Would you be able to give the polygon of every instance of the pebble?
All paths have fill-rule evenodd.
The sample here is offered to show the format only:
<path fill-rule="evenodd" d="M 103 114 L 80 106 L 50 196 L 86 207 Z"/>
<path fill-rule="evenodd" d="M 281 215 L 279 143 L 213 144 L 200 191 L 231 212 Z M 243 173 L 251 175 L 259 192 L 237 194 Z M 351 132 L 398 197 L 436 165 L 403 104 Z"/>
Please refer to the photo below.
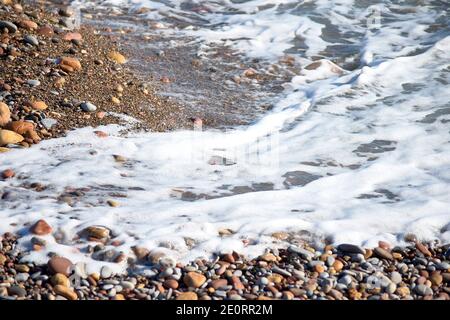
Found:
<path fill-rule="evenodd" d="M 432 289 L 427 286 L 423 284 L 420 284 L 415 287 L 415 291 L 418 295 L 425 296 L 432 295 Z"/>
<path fill-rule="evenodd" d="M 39 46 L 39 42 L 37 38 L 31 35 L 26 35 L 24 38 L 24 42 L 31 45 L 35 46 Z"/>
<path fill-rule="evenodd" d="M 41 26 L 43 27 L 39 27 L 36 31 L 36 33 L 42 36 L 50 37 L 51 36 L 54 34 L 54 31 L 52 27 L 50 26 Z"/>
<path fill-rule="evenodd" d="M 189 272 L 184 276 L 183 280 L 184 284 L 188 287 L 198 288 L 202 286 L 206 281 L 206 277 L 202 274 L 195 272 Z"/>
<path fill-rule="evenodd" d="M 198 300 L 198 297 L 196 293 L 194 292 L 181 292 L 176 298 L 176 300 Z"/>
<path fill-rule="evenodd" d="M 0 127 L 2 127 L 6 125 L 11 119 L 11 113 L 9 107 L 5 103 L 1 102 L 0 103 Z"/>
<path fill-rule="evenodd" d="M 15 144 L 23 141 L 24 140 L 23 136 L 13 131 L 3 129 L 1 130 L 0 131 L 0 146 L 4 146 L 10 144 Z"/>
<path fill-rule="evenodd" d="M 402 277 L 400 273 L 396 271 L 394 271 L 390 274 L 390 278 L 392 282 L 398 285 L 398 284 L 402 282 Z"/>
<path fill-rule="evenodd" d="M 119 64 L 123 64 L 126 63 L 127 60 L 126 59 L 123 55 L 118 52 L 113 51 L 113 52 L 108 53 L 108 58 L 115 62 Z"/>
<path fill-rule="evenodd" d="M 18 282 L 26 282 L 30 276 L 28 273 L 19 273 L 15 276 L 15 280 Z"/>
<path fill-rule="evenodd" d="M 394 259 L 391 253 L 385 249 L 384 249 L 380 247 L 375 247 L 373 251 L 374 255 L 382 259 L 390 260 L 394 260 Z"/>
<path fill-rule="evenodd" d="M 46 235 L 51 233 L 52 232 L 52 228 L 45 220 L 41 219 L 42 220 L 38 220 L 30 229 L 30 232 L 37 235 Z"/>
<path fill-rule="evenodd" d="M 101 278 L 105 279 L 110 278 L 113 274 L 113 270 L 107 266 L 103 266 L 101 269 L 100 273 L 101 277 Z"/>
<path fill-rule="evenodd" d="M 89 102 L 84 102 L 80 104 L 81 109 L 85 112 L 93 112 L 97 110 L 97 107 L 93 104 Z"/>
<path fill-rule="evenodd" d="M 18 30 L 17 26 L 13 23 L 8 21 L 0 21 L 0 30 L 7 28 L 9 33 L 14 33 Z"/>
<path fill-rule="evenodd" d="M 311 252 L 305 249 L 297 247 L 298 246 L 289 246 L 288 249 L 288 251 L 295 253 L 296 253 L 302 257 L 309 260 L 313 258 L 314 256 L 315 255 Z"/>
<path fill-rule="evenodd" d="M 47 264 L 49 269 L 53 274 L 60 273 L 66 275 L 64 276 L 69 276 L 72 270 L 73 265 L 71 261 L 69 259 L 62 257 L 55 256 L 50 259 Z"/>
<path fill-rule="evenodd" d="M 289 277 L 293 275 L 289 272 L 276 266 L 275 265 L 272 269 L 273 272 L 280 274 L 284 276 Z"/>
<path fill-rule="evenodd" d="M 350 244 L 339 244 L 337 248 L 338 250 L 345 253 L 360 254 L 365 254 L 365 250 L 359 246 Z"/>
<path fill-rule="evenodd" d="M 3 179 L 9 179 L 14 177 L 15 176 L 15 172 L 11 169 L 5 169 L 6 170 L 2 171 L 2 174 L 1 175 Z"/>
<path fill-rule="evenodd" d="M 60 285 L 68 287 L 70 286 L 70 282 L 68 278 L 63 274 L 62 273 L 58 273 L 54 275 L 53 275 L 51 279 L 51 282 L 53 286 Z"/>
<path fill-rule="evenodd" d="M 8 294 L 11 296 L 25 297 L 27 295 L 27 291 L 22 287 L 17 285 L 14 285 L 8 288 Z"/>
<path fill-rule="evenodd" d="M 78 298 L 77 294 L 70 288 L 67 287 L 62 285 L 57 285 L 53 287 L 53 289 L 57 295 L 60 295 L 69 300 L 77 300 Z"/>

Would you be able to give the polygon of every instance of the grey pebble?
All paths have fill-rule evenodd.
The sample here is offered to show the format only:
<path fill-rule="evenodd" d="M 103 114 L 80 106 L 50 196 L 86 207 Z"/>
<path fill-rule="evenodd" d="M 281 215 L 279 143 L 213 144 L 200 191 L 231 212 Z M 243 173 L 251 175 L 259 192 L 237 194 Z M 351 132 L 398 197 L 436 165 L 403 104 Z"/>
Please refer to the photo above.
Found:
<path fill-rule="evenodd" d="M 97 107 L 93 104 L 89 102 L 82 102 L 80 106 L 83 111 L 88 112 L 93 112 L 97 110 Z"/>

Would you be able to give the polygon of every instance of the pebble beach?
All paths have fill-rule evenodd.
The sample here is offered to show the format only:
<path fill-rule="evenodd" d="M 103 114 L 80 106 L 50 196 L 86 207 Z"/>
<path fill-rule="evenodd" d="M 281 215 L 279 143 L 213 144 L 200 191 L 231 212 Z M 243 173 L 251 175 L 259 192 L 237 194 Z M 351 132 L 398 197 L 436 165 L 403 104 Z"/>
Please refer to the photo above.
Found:
<path fill-rule="evenodd" d="M 270 232 L 265 235 L 269 240 L 260 245 L 256 239 L 233 238 L 237 232 L 231 227 L 212 231 L 220 242 L 231 238 L 240 245 L 234 250 L 211 252 L 208 258 L 178 259 L 165 252 L 141 245 L 125 248 L 128 236 L 140 241 L 140 236 L 129 233 L 127 237 L 102 224 L 80 224 L 70 238 L 55 224 L 59 217 L 16 219 L 12 215 L 4 218 L 4 228 L 16 230 L 0 235 L 0 300 L 312 300 L 450 300 L 450 245 L 437 239 L 432 241 L 413 233 L 404 234 L 364 246 L 328 238 L 324 236 L 299 238 L 289 231 Z M 18 151 L 38 149 L 47 140 L 64 138 L 76 129 L 87 130 L 99 141 L 107 141 L 112 134 L 122 137 L 139 132 L 161 133 L 194 128 L 199 125 L 214 127 L 247 124 L 253 116 L 244 120 L 214 112 L 201 113 L 161 91 L 174 80 L 164 74 L 148 77 L 144 75 L 139 65 L 143 60 L 135 59 L 130 66 L 129 59 L 134 53 L 123 43 L 127 28 L 116 30 L 93 23 L 77 25 L 75 10 L 67 3 L 0 0 L 0 157 Z M 27 201 L 16 195 L 18 190 L 24 194 L 32 193 L 36 199 L 50 199 L 60 206 L 77 212 L 77 204 L 82 203 L 84 209 L 99 206 L 112 210 L 126 206 L 126 191 L 139 192 L 142 188 L 129 185 L 123 188 L 99 182 L 102 198 L 99 204 L 86 197 L 94 188 L 69 186 L 55 191 L 50 183 L 31 181 L 19 165 L 1 169 L 0 199 L 12 209 L 21 211 Z M 270 82 L 280 91 L 278 82 L 292 74 L 296 64 L 295 60 L 285 58 L 277 75 L 265 74 L 249 66 L 262 66 L 258 58 L 242 67 L 242 74 L 227 81 L 228 85 L 252 86 L 259 81 L 262 87 Z M 255 184 L 251 187 L 237 186 L 228 194 L 210 194 L 192 191 L 188 188 L 171 190 L 183 201 L 221 198 L 254 192 L 276 190 L 273 183 Z M 287 189 L 308 184 L 321 177 L 301 171 L 290 171 L 284 175 L 282 186 Z M 132 169 L 141 162 L 115 152 L 109 159 L 115 167 L 130 171 L 120 173 L 120 179 L 133 178 Z M 307 64 L 306 70 L 320 70 L 340 77 L 345 71 L 333 63 Z M 375 148 L 374 154 L 395 150 L 395 145 L 381 141 Z M 394 203 L 397 197 L 377 188 L 377 196 L 364 194 L 367 199 L 384 196 Z M 208 164 L 226 167 L 234 164 L 223 157 L 216 157 Z M 259 253 L 250 255 L 240 250 L 254 243 L 259 245 Z M 448 225 L 445 214 L 440 216 L 442 238 L 446 239 Z M 183 248 L 190 249 L 197 244 L 197 240 L 183 236 Z M 333 174 L 352 166 L 332 163 Z M 197 59 L 189 59 L 189 68 L 197 68 L 202 63 Z M 66 255 L 50 250 L 55 245 L 65 247 Z M 208 74 L 219 74 L 223 69 L 207 66 Z M 250 92 L 241 102 L 258 101 Z M 77 140 L 74 145 L 80 144 L 89 148 L 96 144 Z M 265 104 L 258 109 L 257 115 L 271 108 Z M 99 153 L 92 148 L 88 151 L 92 157 Z M 362 148 L 356 150 L 364 155 L 370 152 Z M 134 14 L 146 14 L 145 10 L 134 10 Z M 175 245 L 170 243 L 163 247 L 172 250 Z M 227 56 L 232 54 L 222 50 L 220 57 Z M 231 107 L 222 113 L 237 112 Z M 74 256 L 84 257 L 79 261 L 72 261 Z M 96 262 L 93 272 L 89 261 Z M 111 134 L 111 126 L 120 130 Z M 323 167 L 329 164 L 320 163 L 313 166 Z M 162 62 L 157 71 L 167 66 Z M 239 100 L 230 94 L 230 101 Z M 210 86 L 216 86 L 211 76 Z M 378 159 L 367 156 L 369 162 Z M 304 209 L 292 212 L 310 212 Z"/>

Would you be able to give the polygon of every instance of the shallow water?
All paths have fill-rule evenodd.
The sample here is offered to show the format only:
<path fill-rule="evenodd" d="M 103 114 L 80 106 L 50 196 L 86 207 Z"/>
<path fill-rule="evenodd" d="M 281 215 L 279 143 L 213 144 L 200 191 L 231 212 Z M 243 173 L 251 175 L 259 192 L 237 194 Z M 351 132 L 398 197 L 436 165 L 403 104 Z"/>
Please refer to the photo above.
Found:
<path fill-rule="evenodd" d="M 175 37 L 190 37 L 204 49 L 225 45 L 248 58 L 258 58 L 264 66 L 276 64 L 288 54 L 295 59 L 297 74 L 284 84 L 283 92 L 265 92 L 271 85 L 260 86 L 261 97 L 270 97 L 275 106 L 254 123 L 224 131 L 212 130 L 118 135 L 119 128 L 114 126 L 103 128 L 114 137 L 99 139 L 87 128 L 75 131 L 65 138 L 46 141 L 30 150 L 19 150 L 3 155 L 0 169 L 11 167 L 20 168 L 22 180 L 0 181 L 2 191 L 10 191 L 9 198 L 22 201 L 8 201 L 8 195 L 0 204 L 3 216 L 0 231 L 15 229 L 10 223 L 20 225 L 42 217 L 59 228 L 64 239 L 48 247 L 48 251 L 62 251 L 68 256 L 75 233 L 90 225 L 103 225 L 112 229 L 124 243 L 118 250 L 127 251 L 134 244 L 168 252 L 182 260 L 230 249 L 253 255 L 274 242 L 270 234 L 277 231 L 308 232 L 320 239 L 372 246 L 380 239 L 401 244 L 403 234 L 411 232 L 426 240 L 450 241 L 450 112 L 450 32 L 449 5 L 443 1 L 331 1 L 203 1 L 199 2 L 167 1 L 115 1 L 93 2 L 97 6 L 131 12 L 142 6 L 157 9 L 141 15 L 140 19 L 164 22 L 168 28 L 147 31 Z M 66 187 L 85 188 L 82 196 L 76 198 L 71 206 L 56 200 Z M 38 181 L 50 186 L 42 192 L 22 191 L 20 184 Z M 104 202 L 120 193 L 120 207 L 110 208 Z M 124 164 L 115 163 L 112 154 L 121 154 L 129 160 Z M 223 228 L 232 229 L 232 235 L 220 238 L 218 231 Z M 32 258 L 43 259 L 46 251 Z"/>

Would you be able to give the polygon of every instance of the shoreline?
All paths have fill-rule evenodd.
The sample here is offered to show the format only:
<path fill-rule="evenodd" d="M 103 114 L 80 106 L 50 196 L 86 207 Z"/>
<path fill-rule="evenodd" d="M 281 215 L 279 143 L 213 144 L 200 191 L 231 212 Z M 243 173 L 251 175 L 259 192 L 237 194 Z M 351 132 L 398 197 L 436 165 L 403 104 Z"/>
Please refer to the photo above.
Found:
<path fill-rule="evenodd" d="M 377 248 L 367 249 L 348 243 L 335 246 L 327 245 L 321 251 L 308 247 L 290 246 L 286 249 L 273 249 L 254 259 L 247 259 L 235 252 L 221 255 L 212 260 L 196 260 L 185 265 L 162 256 L 156 257 L 144 250 L 135 250 L 137 262 L 147 264 L 148 271 L 145 276 L 132 273 L 117 275 L 107 266 L 102 267 L 101 272 L 88 274 L 83 263 L 72 264 L 70 260 L 60 256 L 51 256 L 46 266 L 20 262 L 22 253 L 15 249 L 17 238 L 11 234 L 5 234 L 0 242 L 0 300 L 32 299 L 41 300 L 226 300 L 408 300 L 416 299 L 431 300 L 450 300 L 450 245 L 423 244 L 410 236 L 411 246 L 390 248 L 388 243 L 381 241 Z"/>

